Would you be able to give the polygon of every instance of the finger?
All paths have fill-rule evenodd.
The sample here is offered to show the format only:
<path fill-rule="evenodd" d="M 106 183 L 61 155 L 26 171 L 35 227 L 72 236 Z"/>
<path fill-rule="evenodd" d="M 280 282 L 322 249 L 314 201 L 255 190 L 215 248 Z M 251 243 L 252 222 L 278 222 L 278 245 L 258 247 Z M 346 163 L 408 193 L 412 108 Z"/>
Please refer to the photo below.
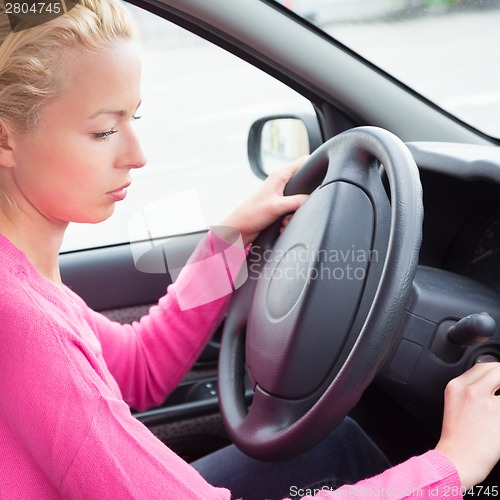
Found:
<path fill-rule="evenodd" d="M 292 176 L 303 164 L 308 158 L 309 160 L 310 155 L 306 155 L 301 157 L 300 157 L 295 160 L 288 165 L 285 169 L 292 172 Z"/>
<path fill-rule="evenodd" d="M 283 219 L 282 222 L 282 226 L 286 226 L 289 222 L 291 220 L 292 214 L 288 214 L 290 215 L 286 215 Z"/>
<path fill-rule="evenodd" d="M 477 380 L 476 384 L 483 388 L 492 394 L 495 394 L 500 387 L 500 363 L 487 363 L 490 365 L 490 369 L 482 370 L 483 372 L 482 376 Z"/>
<path fill-rule="evenodd" d="M 290 215 L 287 215 L 283 218 L 280 230 L 280 234 L 282 233 L 289 222 L 292 216 L 292 214 L 288 214 Z"/>
<path fill-rule="evenodd" d="M 291 163 L 291 167 L 294 172 L 304 164 L 310 157 L 310 155 L 305 155 L 303 156 L 298 158 Z"/>
<path fill-rule="evenodd" d="M 465 372 L 458 378 L 462 383 L 466 384 L 470 384 L 477 383 L 490 372 L 495 372 L 500 369 L 500 363 L 478 363 L 471 368 Z"/>
<path fill-rule="evenodd" d="M 283 186 L 286 185 L 291 178 L 309 157 L 311 155 L 307 155 L 297 159 L 285 167 L 284 167 L 274 172 L 278 174 L 278 175 L 281 182 Z"/>
<path fill-rule="evenodd" d="M 295 195 L 284 196 L 281 200 L 280 207 L 280 213 L 291 213 L 295 211 L 302 206 L 302 205 L 307 199 L 310 195 L 299 194 Z"/>

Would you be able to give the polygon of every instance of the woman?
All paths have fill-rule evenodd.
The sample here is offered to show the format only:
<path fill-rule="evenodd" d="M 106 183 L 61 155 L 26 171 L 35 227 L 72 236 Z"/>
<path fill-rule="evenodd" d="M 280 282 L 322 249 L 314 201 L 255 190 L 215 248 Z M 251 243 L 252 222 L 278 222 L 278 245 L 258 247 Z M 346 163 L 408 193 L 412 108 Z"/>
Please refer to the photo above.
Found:
<path fill-rule="evenodd" d="M 118 325 L 89 309 L 81 299 L 62 284 L 58 266 L 58 252 L 69 222 L 97 223 L 108 218 L 130 184 L 130 170 L 144 167 L 145 159 L 132 127 L 140 101 L 140 63 L 129 18 L 114 0 L 82 0 L 70 12 L 40 26 L 12 33 L 5 12 L 1 15 L 0 78 L 0 333 L 0 391 L 3 403 L 0 418 L 1 473 L 0 496 L 11 498 L 159 499 L 172 498 L 231 498 L 228 489 L 212 487 L 191 467 L 169 450 L 129 413 L 129 405 L 141 410 L 161 402 L 189 369 L 223 315 L 227 298 L 181 312 L 178 297 L 213 285 L 213 275 L 193 276 L 188 267 L 148 315 L 132 325 Z M 500 422 L 500 406 L 493 394 L 500 384 L 500 369 L 493 365 L 476 367 L 449 386 L 442 439 L 435 450 L 366 482 L 367 486 L 380 484 L 408 486 L 408 478 L 425 492 L 429 486 L 450 487 L 450 498 L 461 498 L 460 487 L 468 487 L 483 479 L 500 455 L 500 443 L 494 436 Z M 283 197 L 284 186 L 298 166 L 299 162 L 275 175 L 221 224 L 239 230 L 245 247 L 275 218 L 298 209 L 305 196 Z M 212 254 L 211 235 L 197 248 L 194 258 L 201 261 Z M 217 466 L 217 456 L 196 465 L 209 478 Z M 326 469 L 330 460 L 320 448 L 305 457 L 320 456 Z M 369 442 L 351 426 L 359 443 Z M 297 487 L 317 482 L 305 478 Z M 331 439 L 342 440 L 344 429 Z M 265 481 L 260 463 L 259 478 Z"/>

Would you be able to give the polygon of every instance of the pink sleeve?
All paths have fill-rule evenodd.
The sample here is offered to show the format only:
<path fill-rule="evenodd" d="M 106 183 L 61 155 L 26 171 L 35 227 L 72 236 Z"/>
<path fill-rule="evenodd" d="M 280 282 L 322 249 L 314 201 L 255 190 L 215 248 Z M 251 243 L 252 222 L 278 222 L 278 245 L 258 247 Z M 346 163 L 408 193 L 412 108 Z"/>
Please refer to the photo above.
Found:
<path fill-rule="evenodd" d="M 163 500 L 167 498 L 229 500 L 231 494 L 226 490 L 213 488 L 190 466 L 172 452 L 143 425 L 131 415 L 129 407 L 116 393 L 98 363 L 99 345 L 90 341 L 90 333 L 72 327 L 79 319 L 74 310 L 61 310 L 58 305 L 30 291 L 16 291 L 16 296 L 3 296 L 0 360 L 0 392 L 5 403 L 0 414 L 0 448 L 5 459 L 1 468 L 0 498 L 48 498 L 146 500 Z"/>
<path fill-rule="evenodd" d="M 162 500 L 167 498 L 193 500 L 230 500 L 231 496 L 228 490 L 211 486 L 199 475 L 197 471 L 162 443 L 145 427 L 132 416 L 124 402 L 114 398 L 103 396 L 99 401 L 93 416 L 90 429 L 64 477 L 60 490 L 62 497 L 75 500 L 102 499 L 139 500 Z"/>
<path fill-rule="evenodd" d="M 350 498 L 360 500 L 371 500 L 375 498 L 384 498 L 396 500 L 412 500 L 416 499 L 431 500 L 441 499 L 454 500 L 462 499 L 461 484 L 457 471 L 449 459 L 435 451 L 430 451 L 420 456 L 411 458 L 405 462 L 389 469 L 381 474 L 359 482 L 353 485 L 346 485 L 335 490 L 323 489 L 314 491 L 306 490 L 294 492 L 302 496 L 303 500 L 311 500 L 321 498 Z"/>
<path fill-rule="evenodd" d="M 127 403 L 139 411 L 161 403 L 176 386 L 195 361 L 222 319 L 232 290 L 243 281 L 239 270 L 246 271 L 245 261 L 246 253 L 242 245 L 225 243 L 211 231 L 208 237 L 201 242 L 173 285 L 169 286 L 167 294 L 159 300 L 158 304 L 152 307 L 148 315 L 130 325 L 122 325 L 111 321 L 98 313 L 90 312 L 94 330 L 101 343 L 104 357 L 110 371 L 117 382 Z"/>

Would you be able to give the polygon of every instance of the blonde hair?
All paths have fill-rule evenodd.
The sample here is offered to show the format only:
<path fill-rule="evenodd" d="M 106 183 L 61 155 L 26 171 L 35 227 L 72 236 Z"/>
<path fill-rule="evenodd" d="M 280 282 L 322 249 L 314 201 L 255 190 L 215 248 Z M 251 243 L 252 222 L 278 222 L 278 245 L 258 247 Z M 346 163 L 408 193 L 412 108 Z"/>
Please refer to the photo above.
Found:
<path fill-rule="evenodd" d="M 134 38 L 134 26 L 128 14 L 116 0 L 81 0 L 65 14 L 37 26 L 13 33 L 4 8 L 0 2 L 0 117 L 15 132 L 24 133 L 31 129 L 37 122 L 41 106 L 51 98 L 57 95 L 64 83 L 60 78 L 62 66 L 74 49 L 103 50 L 111 46 L 118 40 L 125 40 Z"/>

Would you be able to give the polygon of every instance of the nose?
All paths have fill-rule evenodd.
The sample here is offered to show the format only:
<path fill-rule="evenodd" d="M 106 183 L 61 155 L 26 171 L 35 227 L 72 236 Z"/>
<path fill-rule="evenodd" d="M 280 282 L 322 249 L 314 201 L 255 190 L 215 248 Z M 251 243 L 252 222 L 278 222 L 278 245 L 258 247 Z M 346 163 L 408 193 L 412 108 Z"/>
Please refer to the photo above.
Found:
<path fill-rule="evenodd" d="M 120 156 L 119 166 L 133 169 L 142 168 L 148 162 L 143 151 L 138 135 L 131 127 L 123 136 L 122 153 Z"/>

